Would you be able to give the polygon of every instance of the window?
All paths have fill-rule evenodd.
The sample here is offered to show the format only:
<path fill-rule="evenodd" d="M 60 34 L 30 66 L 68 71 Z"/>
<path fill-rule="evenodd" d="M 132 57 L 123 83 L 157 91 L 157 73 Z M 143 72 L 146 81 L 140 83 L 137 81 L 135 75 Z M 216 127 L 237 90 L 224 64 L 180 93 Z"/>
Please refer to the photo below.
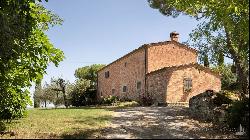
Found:
<path fill-rule="evenodd" d="M 112 95 L 115 95 L 115 89 L 112 89 Z"/>
<path fill-rule="evenodd" d="M 141 81 L 138 81 L 137 84 L 137 90 L 140 90 L 141 88 Z"/>
<path fill-rule="evenodd" d="M 109 71 L 105 72 L 105 78 L 108 78 L 109 76 Z"/>
<path fill-rule="evenodd" d="M 123 86 L 123 87 L 122 91 L 125 92 L 127 92 L 127 86 Z"/>
<path fill-rule="evenodd" d="M 188 92 L 191 91 L 192 87 L 192 79 L 190 78 L 185 78 L 184 81 L 184 92 Z"/>
<path fill-rule="evenodd" d="M 124 64 L 125 68 L 127 66 L 127 62 L 125 62 Z"/>

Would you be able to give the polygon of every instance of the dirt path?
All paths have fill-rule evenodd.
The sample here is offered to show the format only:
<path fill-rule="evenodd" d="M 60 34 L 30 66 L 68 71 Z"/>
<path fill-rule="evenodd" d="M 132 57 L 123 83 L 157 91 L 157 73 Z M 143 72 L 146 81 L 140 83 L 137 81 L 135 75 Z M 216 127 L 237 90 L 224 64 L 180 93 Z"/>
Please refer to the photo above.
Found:
<path fill-rule="evenodd" d="M 112 120 L 112 124 L 107 128 L 101 131 L 101 138 L 113 139 L 120 138 L 124 139 L 129 138 L 135 138 L 139 139 L 143 138 L 162 139 L 175 139 L 173 138 L 182 139 L 188 139 L 193 138 L 197 139 L 202 138 L 221 138 L 225 139 L 230 138 L 230 139 L 235 138 L 234 133 L 226 133 L 218 130 L 212 129 L 212 123 L 204 123 L 191 119 L 188 115 L 187 108 L 183 107 L 132 107 L 134 108 L 120 109 L 115 111 L 114 119 Z"/>

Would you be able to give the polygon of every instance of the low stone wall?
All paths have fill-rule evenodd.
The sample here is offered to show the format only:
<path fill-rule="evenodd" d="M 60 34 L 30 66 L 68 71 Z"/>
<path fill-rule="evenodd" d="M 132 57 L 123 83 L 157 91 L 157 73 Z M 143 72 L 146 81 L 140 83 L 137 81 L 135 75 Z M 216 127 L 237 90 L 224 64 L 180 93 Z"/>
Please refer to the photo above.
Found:
<path fill-rule="evenodd" d="M 223 104 L 219 106 L 215 104 L 215 100 L 214 100 L 217 96 L 215 92 L 211 91 L 207 91 L 191 98 L 189 101 L 189 111 L 190 115 L 194 118 L 205 121 L 211 121 L 215 122 L 222 123 L 225 121 L 225 117 L 226 113 L 225 111 L 228 106 L 228 104 Z"/>

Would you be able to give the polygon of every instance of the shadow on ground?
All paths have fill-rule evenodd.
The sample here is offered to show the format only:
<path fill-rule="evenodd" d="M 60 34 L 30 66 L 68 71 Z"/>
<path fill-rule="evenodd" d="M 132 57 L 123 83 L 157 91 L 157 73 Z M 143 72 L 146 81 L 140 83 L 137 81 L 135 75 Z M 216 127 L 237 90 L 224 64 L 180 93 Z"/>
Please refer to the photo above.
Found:
<path fill-rule="evenodd" d="M 110 125 L 108 127 L 101 129 L 93 129 L 85 131 L 77 130 L 72 134 L 63 134 L 61 138 L 88 138 L 117 139 L 121 138 L 122 139 L 130 138 L 145 139 L 188 139 L 192 138 L 196 139 L 205 138 L 224 138 L 222 139 L 231 138 L 236 138 L 233 134 L 226 131 L 217 130 L 213 127 L 211 123 L 200 122 L 189 117 L 187 108 L 183 107 L 132 107 L 134 108 L 120 109 L 116 109 L 115 114 Z"/>

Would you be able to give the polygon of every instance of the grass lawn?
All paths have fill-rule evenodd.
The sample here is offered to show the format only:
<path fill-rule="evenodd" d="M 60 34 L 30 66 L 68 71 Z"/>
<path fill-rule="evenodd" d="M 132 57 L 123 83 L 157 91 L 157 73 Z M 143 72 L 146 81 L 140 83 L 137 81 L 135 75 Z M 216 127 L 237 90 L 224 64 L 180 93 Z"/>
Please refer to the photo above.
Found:
<path fill-rule="evenodd" d="M 8 127 L 7 131 L 15 132 L 11 135 L 11 134 L 0 135 L 0 139 L 3 138 L 96 138 L 93 136 L 98 135 L 98 133 L 101 129 L 108 125 L 111 120 L 113 111 L 109 109 L 93 108 L 84 108 L 79 108 L 73 109 L 75 108 L 65 109 L 34 109 L 28 110 L 28 117 L 13 121 Z"/>

